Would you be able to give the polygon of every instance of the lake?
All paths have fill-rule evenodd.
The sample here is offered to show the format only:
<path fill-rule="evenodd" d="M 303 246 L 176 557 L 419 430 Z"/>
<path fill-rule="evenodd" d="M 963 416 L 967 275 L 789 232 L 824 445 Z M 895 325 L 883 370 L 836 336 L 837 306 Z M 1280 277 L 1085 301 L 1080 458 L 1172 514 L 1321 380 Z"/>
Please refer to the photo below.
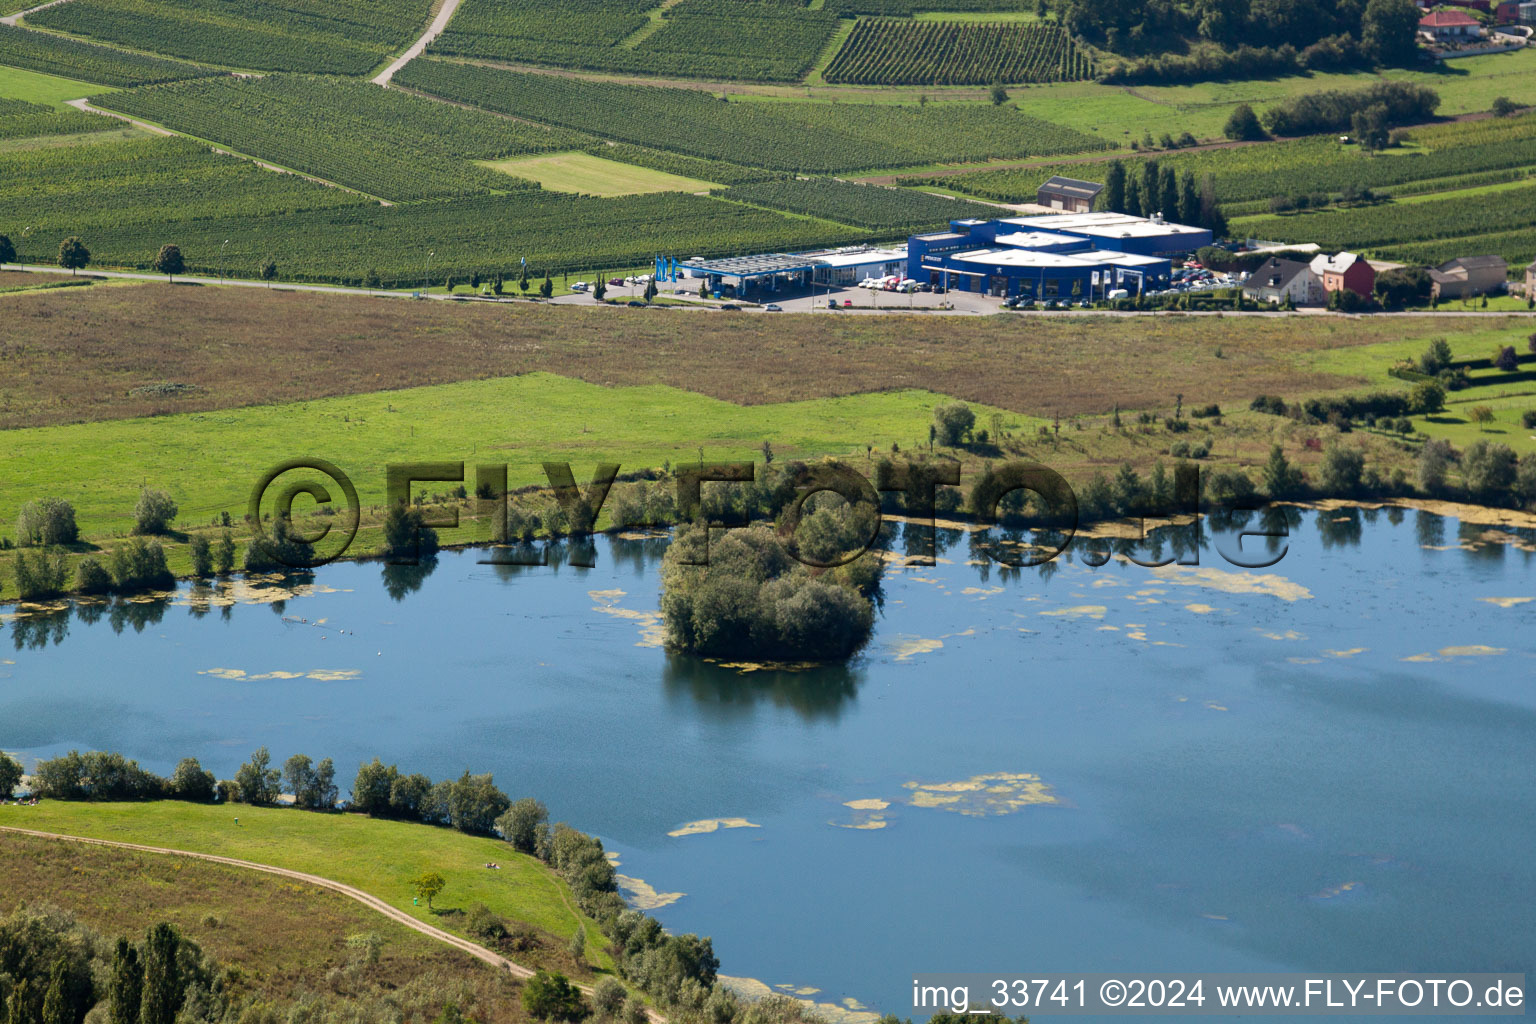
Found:
<path fill-rule="evenodd" d="M 337 563 L 292 586 L 260 580 L 178 590 L 174 599 L 87 606 L 10 619 L 0 658 L 0 746 L 33 759 L 80 748 L 119 750 L 164 774 L 189 754 L 225 778 L 258 746 L 336 759 L 344 793 L 357 763 L 375 756 L 436 778 L 489 769 L 509 795 L 543 798 L 554 817 L 600 835 L 619 858 L 631 895 L 671 929 L 712 935 L 725 972 L 845 1010 L 909 1013 L 914 971 L 1536 971 L 1536 648 L 1530 629 L 1536 594 L 1531 534 L 1494 534 L 1422 511 L 1293 512 L 1286 556 L 1271 568 L 1239 569 L 1225 560 L 1236 526 L 1210 530 L 1198 565 L 1149 569 L 1117 557 L 1096 568 L 1077 556 L 1042 571 L 981 564 L 964 533 L 940 530 L 940 562 L 931 568 L 891 567 L 873 642 L 848 668 L 795 671 L 712 664 L 670 655 L 658 645 L 659 566 L 665 539 L 598 538 L 596 568 L 490 566 L 488 551 L 444 552 L 432 571 Z"/>

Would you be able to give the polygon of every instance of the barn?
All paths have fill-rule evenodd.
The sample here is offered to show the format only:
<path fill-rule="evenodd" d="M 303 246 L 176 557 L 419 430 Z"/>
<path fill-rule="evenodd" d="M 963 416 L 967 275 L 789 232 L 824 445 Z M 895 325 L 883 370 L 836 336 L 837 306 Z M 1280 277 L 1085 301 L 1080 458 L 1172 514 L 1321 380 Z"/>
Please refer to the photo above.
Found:
<path fill-rule="evenodd" d="M 1054 175 L 1037 189 L 1037 205 L 1071 213 L 1086 213 L 1092 210 L 1095 201 L 1105 186 L 1101 184 Z"/>

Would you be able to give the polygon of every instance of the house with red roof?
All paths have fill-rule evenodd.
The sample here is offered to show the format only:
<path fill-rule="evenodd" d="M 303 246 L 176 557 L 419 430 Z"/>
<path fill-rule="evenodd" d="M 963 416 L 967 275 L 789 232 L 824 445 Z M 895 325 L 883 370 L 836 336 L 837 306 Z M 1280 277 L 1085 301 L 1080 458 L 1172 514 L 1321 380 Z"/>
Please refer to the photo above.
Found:
<path fill-rule="evenodd" d="M 1453 42 L 1479 38 L 1484 34 L 1479 20 L 1461 11 L 1437 10 L 1426 15 L 1419 21 L 1419 32 L 1435 42 Z"/>

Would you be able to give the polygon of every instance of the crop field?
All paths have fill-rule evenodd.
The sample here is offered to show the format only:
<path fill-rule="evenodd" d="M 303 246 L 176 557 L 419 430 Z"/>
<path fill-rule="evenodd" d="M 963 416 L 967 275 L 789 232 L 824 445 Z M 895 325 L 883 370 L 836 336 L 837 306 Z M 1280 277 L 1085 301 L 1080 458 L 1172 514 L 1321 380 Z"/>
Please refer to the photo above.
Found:
<path fill-rule="evenodd" d="M 992 206 L 945 198 L 928 193 L 824 178 L 771 181 L 734 187 L 723 193 L 724 198 L 837 221 L 875 230 L 899 231 L 903 234 L 946 226 L 949 220 L 972 217 L 989 218 L 1004 212 Z"/>
<path fill-rule="evenodd" d="M 614 47 L 648 24 L 647 11 L 658 5 L 656 0 L 564 0 L 556 5 L 529 0 L 464 0 L 445 32 L 429 47 L 431 52 L 467 57 L 559 66 L 579 66 L 585 54 Z"/>
<path fill-rule="evenodd" d="M 185 139 L 144 136 L 86 147 L 64 146 L 24 150 L 0 150 L 0 225 L 33 225 L 25 240 L 10 232 L 24 261 L 53 263 L 61 237 L 81 235 L 100 261 L 105 255 L 92 244 L 97 232 L 108 231 L 134 236 L 130 252 L 121 253 L 126 263 L 146 266 L 162 243 L 175 241 L 176 225 L 220 216 L 227 229 L 247 218 L 364 202 L 352 194 L 257 168 L 249 162 L 216 154 Z M 241 234 L 251 232 L 249 219 Z"/>
<path fill-rule="evenodd" d="M 938 10 L 945 12 L 996 12 L 1006 14 L 1016 14 L 1022 6 L 1019 0 L 826 0 L 824 8 L 845 18 L 860 15 L 897 17 Z"/>
<path fill-rule="evenodd" d="M 433 95 L 610 138 L 710 159 L 729 160 L 778 170 L 824 172 L 958 160 L 1049 155 L 1095 149 L 1103 145 L 1082 133 L 1004 108 L 974 105 L 913 105 L 735 101 L 727 103 L 699 90 L 639 87 L 543 74 L 520 73 L 423 59 L 409 64 L 395 80 Z"/>
<path fill-rule="evenodd" d="M 427 24 L 431 0 L 243 0 L 238 5 L 221 0 L 179 0 L 175 4 L 146 0 L 73 0 L 29 17 L 30 23 L 158 54 L 204 62 L 228 68 L 362 75 L 382 63 L 395 51 L 404 48 Z"/>
<path fill-rule="evenodd" d="M 227 160 L 266 181 L 252 179 L 254 194 L 242 199 L 185 197 L 195 216 L 174 204 L 181 187 L 169 182 L 155 189 L 158 207 L 152 201 L 128 214 L 98 200 L 84 217 L 61 195 L 51 197 L 46 212 L 24 214 L 36 227 L 26 242 L 25 259 L 52 261 L 61 235 L 78 232 L 100 265 L 148 269 L 161 243 L 180 244 L 190 272 L 254 277 L 265 260 L 275 259 L 283 279 L 359 285 L 375 270 L 385 286 L 421 286 L 430 260 L 432 284 L 440 286 L 448 275 L 465 284 L 472 273 L 516 275 L 525 256 L 531 271 L 578 272 L 646 265 L 659 251 L 705 256 L 842 244 L 863 240 L 867 232 L 673 191 L 622 198 L 587 198 L 535 190 L 477 198 L 386 207 L 359 201 L 355 195 Z M 50 192 L 47 183 L 6 184 L 0 195 L 0 224 L 22 220 L 24 207 L 5 201 L 8 190 Z M 265 209 L 287 190 L 293 190 L 292 207 L 312 206 L 292 213 Z M 67 191 L 78 201 L 78 188 Z"/>
<path fill-rule="evenodd" d="M 356 80 L 275 75 L 249 79 L 229 77 L 115 93 L 99 100 L 100 105 L 231 147 L 237 151 L 397 202 L 527 188 L 528 184 L 475 165 L 474 161 L 581 147 L 588 140 L 564 131 L 516 122 L 481 111 L 467 110 Z"/>
<path fill-rule="evenodd" d="M 99 117 L 72 110 L 62 110 L 18 100 L 0 98 L 0 140 L 66 135 L 95 132 L 112 127 Z"/>
<path fill-rule="evenodd" d="M 671 191 L 697 193 L 720 187 L 715 183 L 684 177 L 615 161 L 584 152 L 567 153 L 540 156 L 517 157 L 486 163 L 487 167 L 515 178 L 537 182 L 544 188 L 554 191 L 607 197 Z"/>
<path fill-rule="evenodd" d="M 1038 23 L 1008 23 L 944 22 L 861 19 L 822 76 L 827 82 L 868 85 L 978 85 L 992 82 L 1031 83 L 1085 79 L 1093 75 L 1092 61 L 1066 30 L 1058 26 Z"/>
<path fill-rule="evenodd" d="M 1280 241 L 1315 241 L 1328 250 L 1381 250 L 1391 245 L 1499 234 L 1511 247 L 1507 254 L 1484 245 L 1459 255 L 1495 253 L 1517 260 L 1536 249 L 1536 240 L 1520 242 L 1509 236 L 1536 236 L 1536 184 L 1522 184 L 1482 198 L 1448 193 L 1442 197 L 1245 220 L 1244 229 L 1249 236 Z"/>
<path fill-rule="evenodd" d="M 1450 179 L 1473 174 L 1536 167 L 1536 113 L 1517 117 L 1435 125 L 1414 130 L 1406 147 L 1372 155 L 1328 135 L 1255 146 L 1187 152 L 1173 151 L 1126 159 L 1128 171 L 1135 172 L 1139 163 L 1148 158 L 1200 177 L 1211 174 L 1219 200 L 1225 203 L 1266 200 L 1270 197 L 1318 192 L 1336 194 L 1348 187 L 1381 191 L 1416 182 Z M 944 186 L 1009 203 L 1032 199 L 1038 186 L 1054 174 L 1084 175 L 1083 166 L 1062 163 L 912 179 L 919 183 Z"/>
<path fill-rule="evenodd" d="M 0 64 L 107 86 L 123 87 L 191 78 L 220 73 L 215 70 L 184 62 L 134 53 L 47 33 L 0 24 Z"/>
<path fill-rule="evenodd" d="M 749 167 L 725 161 L 704 159 L 624 143 L 598 142 L 588 147 L 587 152 L 602 159 L 626 163 L 681 177 L 730 185 L 767 180 L 785 176 L 784 172 Z"/>

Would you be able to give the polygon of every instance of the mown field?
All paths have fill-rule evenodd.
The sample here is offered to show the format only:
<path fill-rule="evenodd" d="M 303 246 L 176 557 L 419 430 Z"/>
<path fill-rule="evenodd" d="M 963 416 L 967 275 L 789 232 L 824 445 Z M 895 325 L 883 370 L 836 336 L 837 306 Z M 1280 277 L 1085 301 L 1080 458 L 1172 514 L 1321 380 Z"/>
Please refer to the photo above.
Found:
<path fill-rule="evenodd" d="M 356 80 L 283 75 L 246 79 L 229 77 L 119 92 L 100 98 L 96 104 L 230 147 L 237 151 L 396 202 L 526 189 L 531 183 L 481 168 L 474 161 L 577 148 L 588 140 L 570 132 L 517 122 L 488 113 L 452 106 Z"/>
<path fill-rule="evenodd" d="M 478 961 L 384 917 L 332 891 L 242 869 L 163 855 L 148 854 L 0 833 L 0 914 L 8 914 L 23 904 L 57 907 L 111 940 L 122 934 L 138 942 L 152 924 L 168 921 L 221 965 L 241 968 L 243 995 L 284 1002 L 328 992 L 333 1004 L 349 998 L 366 1004 L 387 998 L 420 1008 L 430 1020 L 450 998 L 488 1024 L 512 1024 L 526 1019 L 515 990 L 506 979 Z M 357 956 L 347 939 L 372 932 L 382 941 L 377 963 L 352 969 L 338 993 L 326 980 L 328 970 L 349 968 Z M 13 812 L 0 817 L 0 824 L 34 828 L 35 820 Z M 56 815 L 48 825 L 69 833 L 73 825 Z"/>
<path fill-rule="evenodd" d="M 513 178 L 536 182 L 546 188 L 557 191 L 607 197 L 671 191 L 700 192 L 720 187 L 719 183 L 704 181 L 620 162 L 587 152 L 568 153 L 518 157 L 485 162 L 485 166 Z"/>
<path fill-rule="evenodd" d="M 1060 154 L 1101 148 L 1101 144 L 1078 131 L 1036 119 L 1009 108 L 972 105 L 835 104 L 740 100 L 728 102 L 698 90 L 642 87 L 537 73 L 520 73 L 425 58 L 411 63 L 395 78 L 398 83 L 443 98 L 612 139 L 702 157 L 786 171 L 827 172 L 928 163 L 941 159 L 957 161 Z"/>
<path fill-rule="evenodd" d="M 463 935 L 459 917 L 441 912 L 482 902 L 503 916 L 526 923 L 564 940 L 583 927 L 591 938 L 587 956 L 607 960 L 599 949 L 601 933 L 596 924 L 575 911 L 566 885 L 537 859 L 516 853 L 501 840 L 468 836 L 450 829 L 340 814 L 323 814 L 279 808 L 232 807 L 167 801 L 143 803 L 77 803 L 47 801 L 35 807 L 0 806 L 1 825 L 227 856 L 320 876 L 356 887 L 419 919 Z M 441 872 L 448 884 L 436 903 L 439 912 L 413 904 L 414 889 L 409 880 L 428 869 Z M 309 897 L 313 888 L 274 879 L 275 884 L 292 886 Z M 487 871 L 484 864 L 493 861 L 503 865 L 501 872 Z M 0 832 L 0 847 L 12 840 Z M 373 914 L 380 927 L 389 920 Z M 441 946 L 420 935 L 420 942 Z M 349 780 L 347 766 L 339 772 Z"/>
<path fill-rule="evenodd" d="M 405 47 L 429 21 L 430 0 L 245 0 L 237 6 L 217 0 L 181 0 L 173 6 L 151 0 L 73 0 L 30 16 L 29 23 L 151 53 L 240 69 L 362 75 L 386 61 L 392 53 Z"/>
<path fill-rule="evenodd" d="M 1092 61 L 1061 26 L 1037 23 L 1004 22 L 998 23 L 912 21 L 861 19 L 822 74 L 825 82 L 865 85 L 978 85 L 995 82 L 1030 83 L 1080 80 L 1092 77 Z"/>

